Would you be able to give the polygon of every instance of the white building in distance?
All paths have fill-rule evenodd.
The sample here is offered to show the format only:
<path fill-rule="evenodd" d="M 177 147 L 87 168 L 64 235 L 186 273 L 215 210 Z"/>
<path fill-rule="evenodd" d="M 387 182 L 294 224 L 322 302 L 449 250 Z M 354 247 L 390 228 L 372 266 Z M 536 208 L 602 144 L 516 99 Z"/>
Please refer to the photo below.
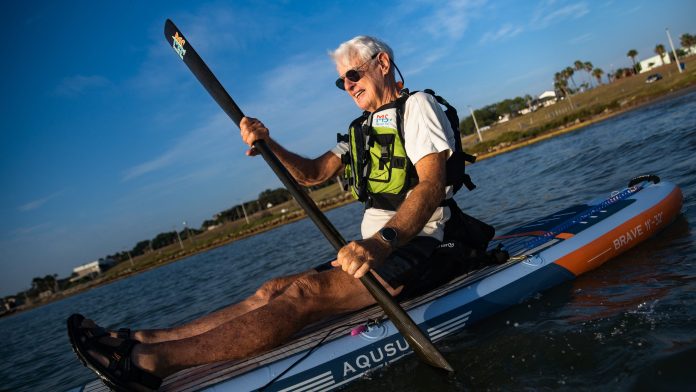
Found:
<path fill-rule="evenodd" d="M 662 61 L 664 61 L 664 64 L 670 64 L 671 60 L 668 54 L 669 53 L 665 53 L 661 62 L 659 54 L 646 59 L 639 62 L 640 66 L 640 73 L 648 72 L 654 68 L 664 65 Z"/>
<path fill-rule="evenodd" d="M 86 276 L 92 276 L 99 275 L 114 264 L 116 262 L 112 259 L 101 259 L 76 267 L 73 270 L 74 276 L 70 279 L 70 283 L 76 281 Z"/>

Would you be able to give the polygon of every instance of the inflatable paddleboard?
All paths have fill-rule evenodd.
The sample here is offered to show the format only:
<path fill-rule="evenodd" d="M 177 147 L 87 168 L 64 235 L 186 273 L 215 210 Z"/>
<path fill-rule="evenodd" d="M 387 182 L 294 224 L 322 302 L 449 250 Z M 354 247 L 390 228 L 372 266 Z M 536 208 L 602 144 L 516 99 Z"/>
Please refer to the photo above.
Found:
<path fill-rule="evenodd" d="M 656 176 L 645 176 L 632 181 L 627 188 L 587 203 L 573 206 L 520 226 L 492 240 L 491 248 L 502 246 L 512 257 L 502 265 L 491 266 L 466 274 L 431 292 L 401 304 L 434 343 L 466 327 L 495 313 L 521 302 L 537 293 L 598 267 L 607 261 L 644 241 L 673 221 L 680 211 L 683 197 L 679 187 L 669 182 L 660 182 Z M 376 306 L 351 315 L 308 327 L 290 342 L 269 352 L 241 361 L 221 362 L 185 370 L 166 378 L 160 391 L 252 391 L 256 390 L 289 392 L 333 390 L 412 353 L 406 341 Z M 74 391 L 108 391 L 106 387 L 98 380 Z"/>

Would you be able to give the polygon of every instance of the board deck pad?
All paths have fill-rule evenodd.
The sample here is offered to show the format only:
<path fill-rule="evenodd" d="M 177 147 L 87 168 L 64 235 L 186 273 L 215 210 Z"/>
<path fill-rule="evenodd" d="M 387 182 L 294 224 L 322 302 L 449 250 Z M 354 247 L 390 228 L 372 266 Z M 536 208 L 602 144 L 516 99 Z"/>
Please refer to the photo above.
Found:
<path fill-rule="evenodd" d="M 532 253 L 529 244 L 548 233 L 556 227 L 592 208 L 593 206 L 585 204 L 578 204 L 522 225 L 500 236 L 495 237 L 489 246 L 489 249 L 495 249 L 499 244 L 513 256 Z M 572 237 L 600 222 L 636 201 L 631 199 L 620 200 L 600 210 L 574 225 L 569 227 L 561 233 L 557 233 L 544 249 L 549 246 Z"/>

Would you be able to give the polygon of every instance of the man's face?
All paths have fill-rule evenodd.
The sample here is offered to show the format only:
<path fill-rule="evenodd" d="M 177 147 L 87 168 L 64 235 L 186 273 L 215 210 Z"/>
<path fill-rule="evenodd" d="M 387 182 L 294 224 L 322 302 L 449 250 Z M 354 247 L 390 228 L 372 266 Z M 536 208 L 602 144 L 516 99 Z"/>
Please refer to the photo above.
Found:
<path fill-rule="evenodd" d="M 366 111 L 373 112 L 382 105 L 382 97 L 385 84 L 385 80 L 381 72 L 377 58 L 366 62 L 359 59 L 353 59 L 347 63 L 337 65 L 337 71 L 340 76 L 344 76 L 347 71 L 354 69 L 361 75 L 360 79 L 355 83 L 347 78 L 344 79 L 344 86 L 347 93 L 351 96 L 358 107 Z"/>

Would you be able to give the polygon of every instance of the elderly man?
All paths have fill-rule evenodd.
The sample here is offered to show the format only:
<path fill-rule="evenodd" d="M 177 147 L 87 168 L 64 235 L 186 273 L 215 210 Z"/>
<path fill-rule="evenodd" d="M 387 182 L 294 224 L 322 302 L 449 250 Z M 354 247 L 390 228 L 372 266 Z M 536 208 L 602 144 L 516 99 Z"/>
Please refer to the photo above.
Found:
<path fill-rule="evenodd" d="M 400 95 L 400 84 L 396 81 L 393 51 L 386 44 L 372 37 L 359 36 L 342 44 L 332 54 L 339 77 L 335 84 L 347 93 L 365 114 L 351 123 L 350 133 L 331 150 L 314 159 L 304 158 L 285 149 L 269 135 L 269 131 L 259 119 L 244 118 L 240 124 L 242 140 L 251 147 L 256 140 L 264 140 L 298 182 L 305 185 L 319 184 L 344 171 L 349 178 L 354 195 L 366 205 L 361 227 L 363 239 L 349 243 L 339 251 L 335 261 L 300 274 L 269 280 L 246 300 L 184 325 L 168 329 L 108 332 L 78 314 L 68 318 L 68 330 L 73 347 L 82 361 L 98 373 L 107 384 L 118 389 L 156 389 L 163 378 L 181 369 L 212 362 L 244 358 L 280 345 L 306 325 L 329 316 L 359 309 L 373 304 L 374 300 L 357 278 L 372 272 L 392 295 L 401 297 L 417 293 L 433 283 L 425 280 L 439 266 L 429 263 L 430 256 L 443 238 L 443 230 L 451 212 L 442 201 L 452 196 L 452 186 L 446 186 L 446 162 L 455 150 L 453 132 L 443 111 L 430 94 Z M 253 147 L 246 154 L 255 155 Z"/>

